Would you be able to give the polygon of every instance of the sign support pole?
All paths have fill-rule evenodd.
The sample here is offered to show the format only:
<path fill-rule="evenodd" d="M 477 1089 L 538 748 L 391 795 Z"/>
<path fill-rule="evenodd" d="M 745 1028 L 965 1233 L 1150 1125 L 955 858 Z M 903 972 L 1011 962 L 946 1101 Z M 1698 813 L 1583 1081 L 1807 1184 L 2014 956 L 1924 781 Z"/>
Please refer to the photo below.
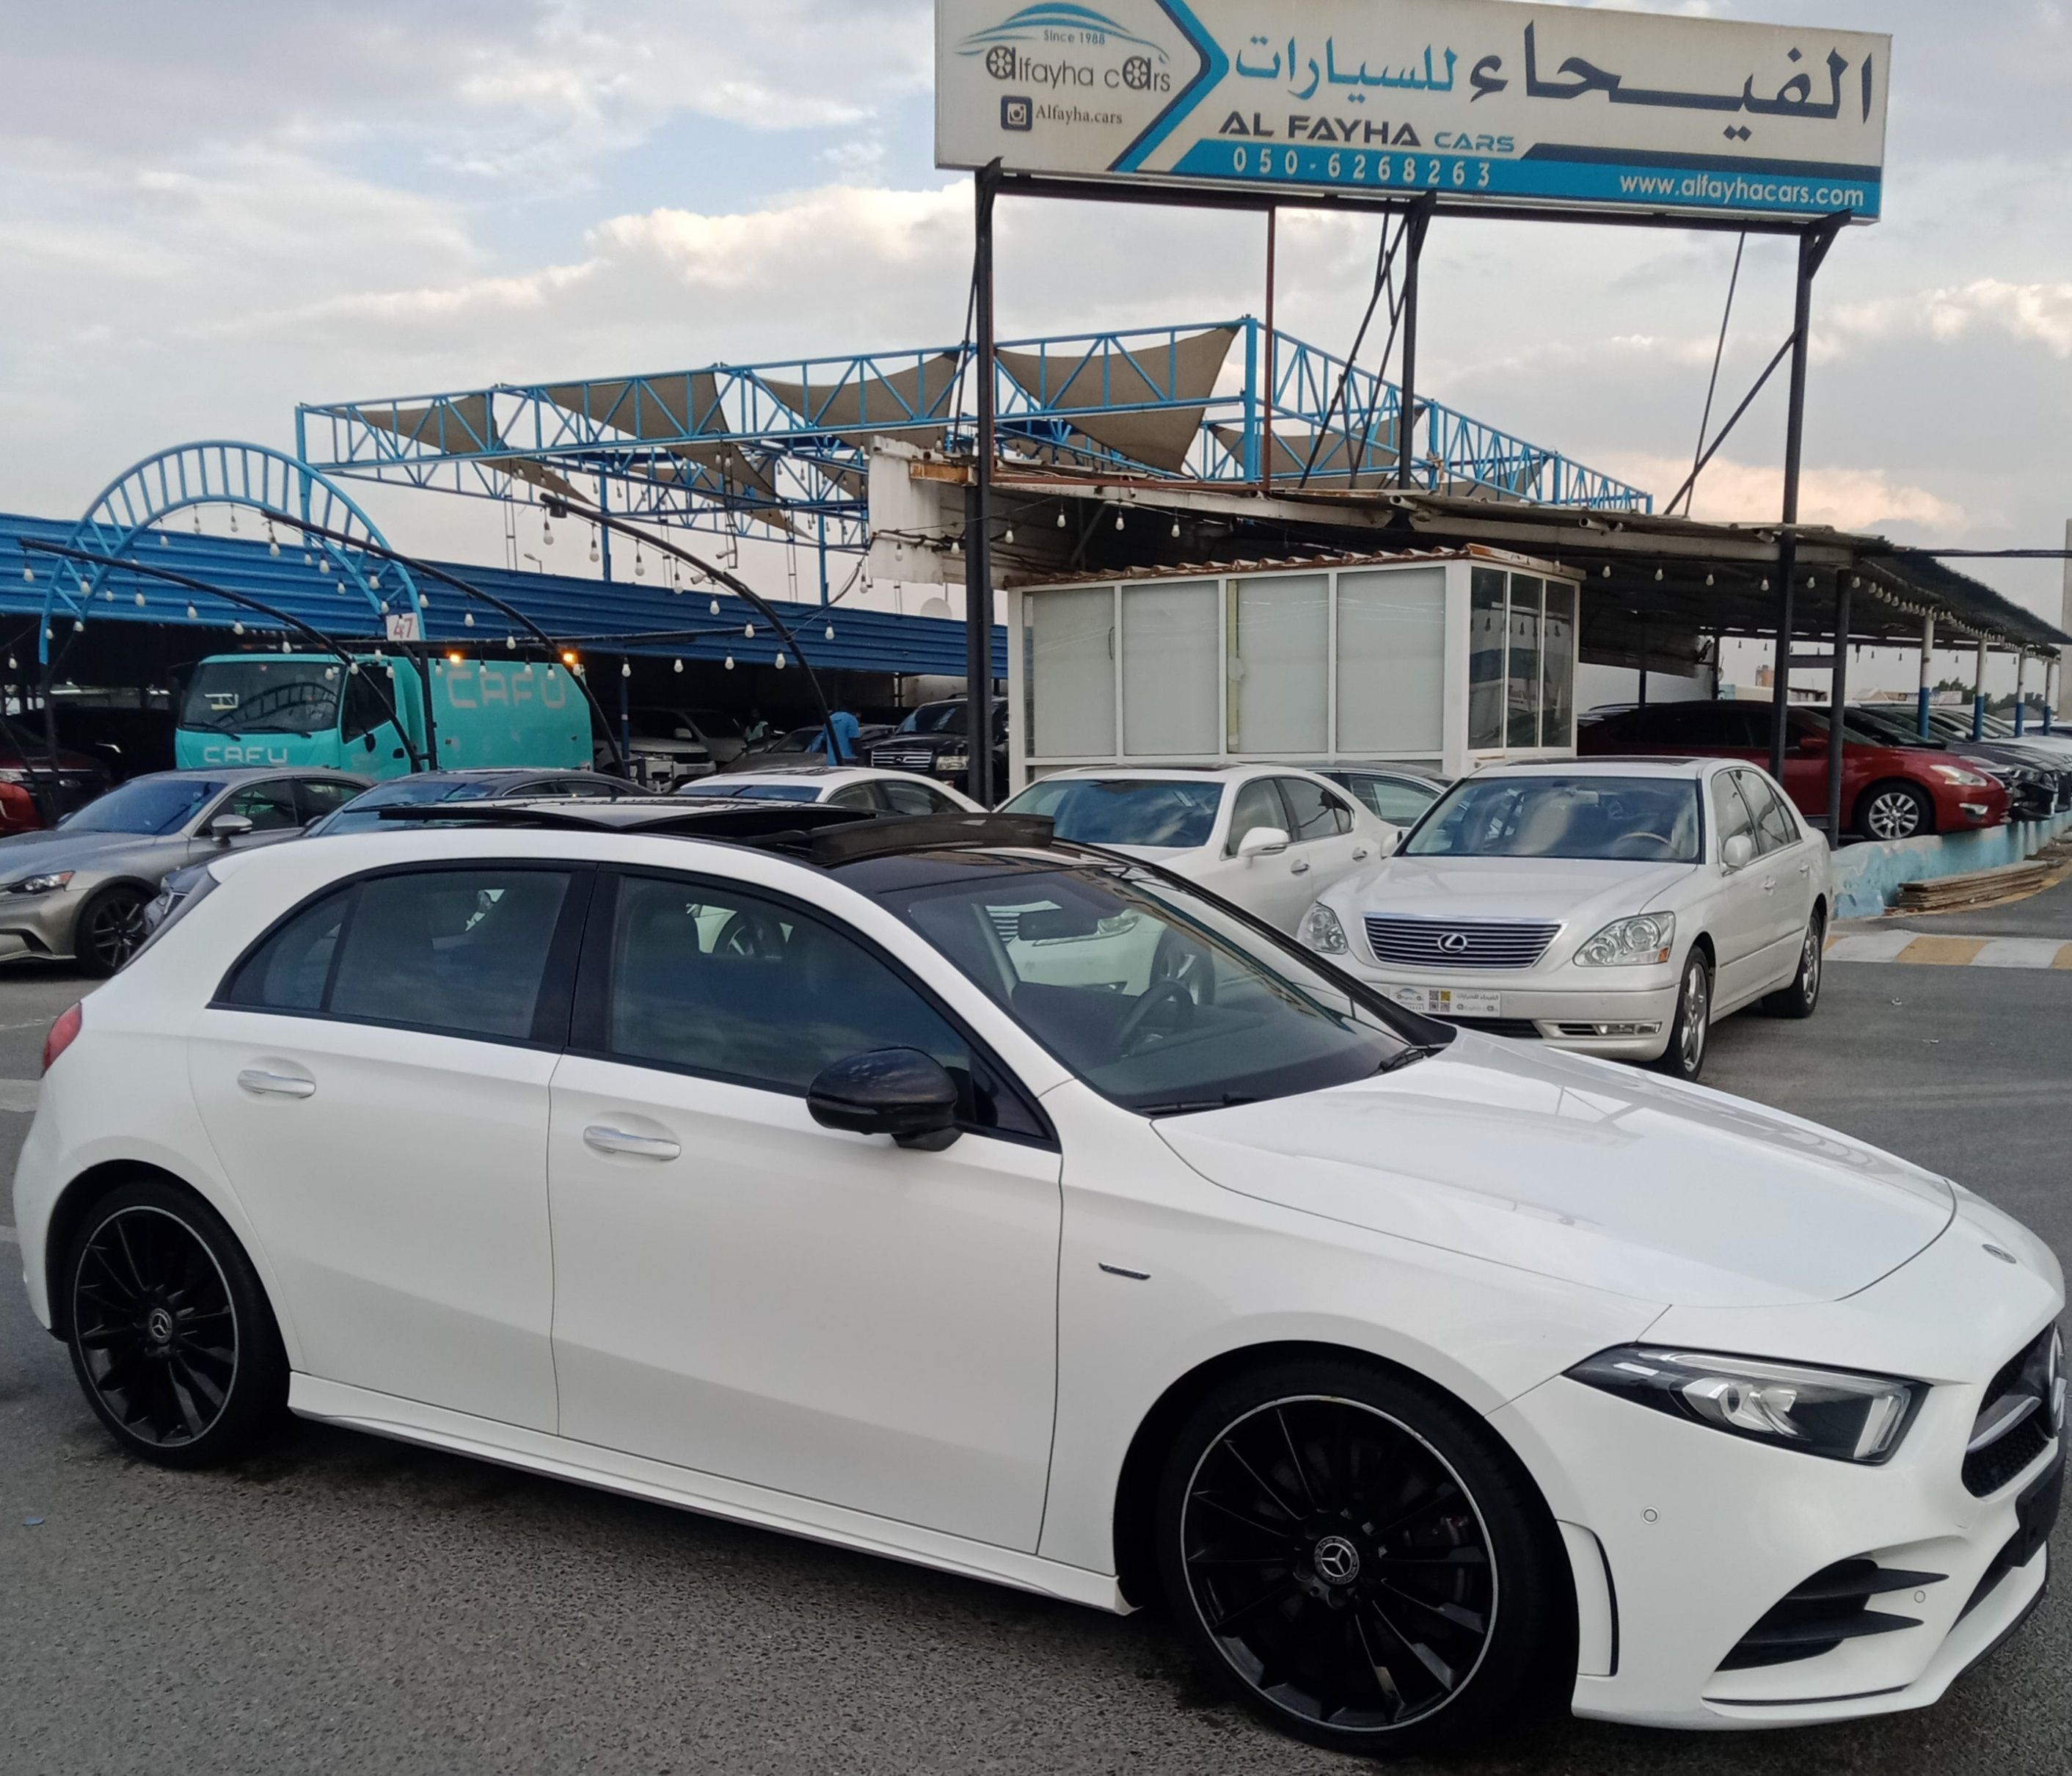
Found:
<path fill-rule="evenodd" d="M 964 533 L 966 571 L 968 793 L 983 807 L 991 808 L 996 800 L 993 752 L 993 611 L 990 524 L 995 451 L 994 215 L 999 167 L 997 160 L 975 175 L 976 219 L 975 273 L 976 302 L 976 436 L 973 476 L 967 491 Z"/>
<path fill-rule="evenodd" d="M 1799 517 L 1808 356 L 1814 279 L 1847 218 L 1829 217 L 1800 232 L 1788 402 L 1782 510 L 1783 531 L 1778 544 L 1779 581 L 1774 666 L 1774 694 L 1769 762 L 1772 777 L 1782 782 L 1786 746 L 1797 556 L 1796 528 Z"/>
<path fill-rule="evenodd" d="M 1433 206 L 1429 199 L 1412 208 L 1406 215 L 1405 282 L 1402 307 L 1402 364 L 1397 428 L 1397 486 L 1408 490 L 1414 485 L 1416 418 L 1416 381 L 1421 253 Z"/>

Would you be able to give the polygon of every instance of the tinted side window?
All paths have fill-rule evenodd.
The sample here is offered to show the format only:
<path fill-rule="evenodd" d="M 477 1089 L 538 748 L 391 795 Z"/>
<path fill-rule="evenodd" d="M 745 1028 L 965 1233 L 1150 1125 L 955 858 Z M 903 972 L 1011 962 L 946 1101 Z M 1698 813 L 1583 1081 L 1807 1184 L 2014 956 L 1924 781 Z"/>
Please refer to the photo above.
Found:
<path fill-rule="evenodd" d="M 1379 818 L 1394 825 L 1407 826 L 1414 824 L 1436 799 L 1435 793 L 1396 780 L 1369 777 L 1354 777 L 1349 784 L 1353 792 Z"/>
<path fill-rule="evenodd" d="M 874 786 L 886 808 L 901 815 L 928 815 L 952 810 L 956 806 L 928 784 L 880 779 Z"/>
<path fill-rule="evenodd" d="M 1350 810 L 1320 785 L 1303 778 L 1285 777 L 1276 781 L 1289 812 L 1291 839 L 1298 844 L 1350 831 L 1353 820 Z"/>
<path fill-rule="evenodd" d="M 1736 773 L 1737 780 L 1754 817 L 1758 850 L 1767 855 L 1798 843 L 1802 835 L 1796 817 L 1767 780 L 1752 773 Z"/>
<path fill-rule="evenodd" d="M 232 794 L 218 812 L 240 816 L 251 821 L 255 832 L 292 830 L 305 822 L 297 810 L 294 781 L 284 779 L 252 785 Z"/>
<path fill-rule="evenodd" d="M 967 1125 L 1018 1134 L 1038 1134 L 1042 1127 L 998 1082 L 992 1066 L 913 985 L 853 937 L 787 904 L 724 885 L 680 878 L 622 877 L 602 958 L 594 942 L 586 970 L 602 961 L 605 976 L 602 1046 L 612 1057 L 728 1079 L 750 1086 L 802 1095 L 821 1069 L 835 1061 L 889 1046 L 915 1048 L 936 1058 L 958 1083 Z"/>
<path fill-rule="evenodd" d="M 344 741 L 354 741 L 391 722 L 388 703 L 369 681 L 367 667 L 347 676 L 340 738 Z"/>
<path fill-rule="evenodd" d="M 253 1008 L 301 1012 L 471 1036 L 522 1040 L 535 1037 L 558 927 L 573 878 L 564 871 L 486 867 L 415 872 L 368 879 L 292 916 L 239 969 L 224 995 L 229 1003 Z"/>
<path fill-rule="evenodd" d="M 350 888 L 322 898 L 296 913 L 238 968 L 221 995 L 225 1003 L 252 1008 L 314 1012 L 322 1008 L 333 962 L 356 891 Z"/>
<path fill-rule="evenodd" d="M 297 793 L 300 805 L 300 824 L 308 824 L 333 812 L 364 792 L 354 785 L 323 780 L 306 780 L 298 782 Z"/>
<path fill-rule="evenodd" d="M 1245 784 L 1237 793 L 1227 846 L 1233 855 L 1239 843 L 1251 831 L 1261 827 L 1287 830 L 1290 818 L 1272 779 L 1258 779 Z"/>
<path fill-rule="evenodd" d="M 1715 860 L 1723 860 L 1726 841 L 1737 835 L 1748 835 L 1753 843 L 1753 819 L 1735 785 L 1736 773 L 1722 773 L 1712 779 L 1711 794 L 1714 834 L 1713 844 Z"/>

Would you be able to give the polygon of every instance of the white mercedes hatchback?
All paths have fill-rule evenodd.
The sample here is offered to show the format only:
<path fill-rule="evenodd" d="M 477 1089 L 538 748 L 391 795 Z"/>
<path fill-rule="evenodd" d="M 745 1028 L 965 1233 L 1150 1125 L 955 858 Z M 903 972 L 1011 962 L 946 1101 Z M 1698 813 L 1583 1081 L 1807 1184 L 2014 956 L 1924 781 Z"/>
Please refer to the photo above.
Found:
<path fill-rule="evenodd" d="M 1700 1074 L 1712 1022 L 1758 1002 L 1780 1017 L 1810 1018 L 1819 1004 L 1826 933 L 1835 897 L 1827 847 L 1766 772 L 1735 760 L 1619 759 L 1494 766 L 1453 785 L 1392 858 L 1326 890 L 1300 929 L 1303 941 L 1400 1004 L 1482 1031 L 1584 1053 L 1651 1062 L 1688 1081 Z"/>
<path fill-rule="evenodd" d="M 1219 1679 L 1285 1728 L 1340 1749 L 1424 1752 L 1513 1720 L 1540 1693 L 1594 1717 L 1693 1728 L 1810 1723 L 1925 1706 L 2024 1618 L 2042 1592 L 2062 1472 L 2062 1271 L 2038 1239 L 1957 1185 L 1812 1125 L 1704 1090 L 1428 1022 L 1170 873 L 997 816 L 885 820 L 820 807 L 676 804 L 483 805 L 470 824 L 272 848 L 226 862 L 121 975 L 57 1024 L 14 1197 L 28 1295 L 111 1435 L 138 1457 L 179 1467 L 224 1460 L 289 1411 L 1115 1610 L 1161 1596 Z"/>

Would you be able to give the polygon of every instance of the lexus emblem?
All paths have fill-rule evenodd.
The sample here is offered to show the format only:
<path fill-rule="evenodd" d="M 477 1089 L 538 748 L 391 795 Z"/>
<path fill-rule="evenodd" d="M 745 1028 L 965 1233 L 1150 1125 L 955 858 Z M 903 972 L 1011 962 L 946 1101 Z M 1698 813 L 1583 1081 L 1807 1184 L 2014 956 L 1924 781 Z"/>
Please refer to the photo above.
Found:
<path fill-rule="evenodd" d="M 1441 952 L 1449 955 L 1459 955 L 1466 954 L 1470 947 L 1470 939 L 1467 933 L 1457 931 L 1445 933 L 1438 941 L 1438 946 Z"/>

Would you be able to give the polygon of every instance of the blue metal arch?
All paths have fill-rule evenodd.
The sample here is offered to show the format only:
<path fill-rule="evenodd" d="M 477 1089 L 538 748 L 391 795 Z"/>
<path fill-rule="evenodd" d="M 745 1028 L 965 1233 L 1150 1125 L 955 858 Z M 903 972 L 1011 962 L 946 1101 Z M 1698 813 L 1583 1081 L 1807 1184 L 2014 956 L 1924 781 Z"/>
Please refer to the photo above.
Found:
<path fill-rule="evenodd" d="M 270 447 L 229 440 L 206 440 L 174 447 L 135 463 L 104 489 L 70 533 L 68 546 L 109 557 L 122 557 L 144 534 L 180 510 L 212 505 L 296 513 L 310 521 L 386 548 L 386 540 L 364 510 L 333 479 L 302 460 Z M 323 572 L 335 567 L 345 583 L 358 589 L 377 617 L 386 617 L 398 600 L 416 615 L 418 637 L 426 634 L 423 596 L 404 564 L 366 556 L 357 550 L 305 534 L 288 542 L 302 548 L 306 562 Z M 95 596 L 113 597 L 103 583 L 117 568 L 86 562 L 65 562 L 51 571 L 45 591 L 39 644 L 40 661 L 47 665 L 56 621 L 62 612 L 82 628 Z M 381 584 L 385 574 L 397 582 L 393 594 Z M 277 555 L 283 544 L 278 536 L 272 545 Z M 148 595 L 139 590 L 136 601 L 146 604 Z"/>

